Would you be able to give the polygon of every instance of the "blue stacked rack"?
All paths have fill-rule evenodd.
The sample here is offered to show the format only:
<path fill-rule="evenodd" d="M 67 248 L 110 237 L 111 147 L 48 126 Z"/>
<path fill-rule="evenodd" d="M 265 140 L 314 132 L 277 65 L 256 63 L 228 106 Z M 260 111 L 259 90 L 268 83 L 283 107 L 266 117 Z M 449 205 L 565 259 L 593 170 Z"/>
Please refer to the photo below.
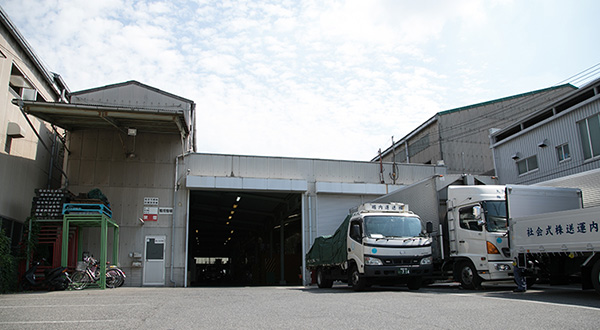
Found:
<path fill-rule="evenodd" d="M 106 205 L 102 204 L 75 203 L 65 203 L 63 206 L 63 212 L 62 210 L 63 215 L 68 214 L 102 214 L 108 217 L 108 218 L 112 218 L 112 212 Z"/>

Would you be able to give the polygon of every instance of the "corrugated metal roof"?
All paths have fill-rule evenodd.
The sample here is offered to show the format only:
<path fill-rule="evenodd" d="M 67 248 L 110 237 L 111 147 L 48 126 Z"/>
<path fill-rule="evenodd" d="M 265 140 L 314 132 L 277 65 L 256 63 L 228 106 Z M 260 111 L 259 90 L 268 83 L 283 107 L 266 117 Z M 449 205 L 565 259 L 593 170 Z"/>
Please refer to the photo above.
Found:
<path fill-rule="evenodd" d="M 443 111 L 436 113 L 439 115 L 445 115 L 451 113 L 470 109 L 485 106 L 496 103 L 498 103 L 527 96 L 529 96 L 554 90 L 566 87 L 571 87 L 575 90 L 577 90 L 577 87 L 571 84 L 565 84 L 542 89 L 520 94 L 493 100 L 475 104 L 457 108 Z"/>
<path fill-rule="evenodd" d="M 186 137 L 189 133 L 189 127 L 186 123 L 183 110 L 172 110 L 148 109 L 128 107 L 114 107 L 94 105 L 68 104 L 60 103 L 13 100 L 14 104 L 22 106 L 24 111 L 50 123 L 70 131 L 85 129 L 111 129 L 116 128 L 127 134 L 127 128 L 135 128 L 138 132 L 159 133 L 179 133 Z"/>

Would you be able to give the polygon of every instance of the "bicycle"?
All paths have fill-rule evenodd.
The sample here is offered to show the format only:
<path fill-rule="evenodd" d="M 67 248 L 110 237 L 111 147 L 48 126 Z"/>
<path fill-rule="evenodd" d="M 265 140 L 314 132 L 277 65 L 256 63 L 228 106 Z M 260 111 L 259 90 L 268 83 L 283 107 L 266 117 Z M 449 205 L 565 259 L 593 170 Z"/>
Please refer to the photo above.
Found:
<path fill-rule="evenodd" d="M 72 282 L 70 286 L 72 289 L 81 290 L 87 287 L 87 286 L 100 280 L 100 274 L 98 261 L 91 256 L 84 256 L 83 261 L 79 262 L 78 263 L 76 271 L 71 277 Z M 108 265 L 106 272 L 106 288 L 115 288 L 123 285 L 125 277 L 126 277 L 123 271 L 114 265 Z"/>

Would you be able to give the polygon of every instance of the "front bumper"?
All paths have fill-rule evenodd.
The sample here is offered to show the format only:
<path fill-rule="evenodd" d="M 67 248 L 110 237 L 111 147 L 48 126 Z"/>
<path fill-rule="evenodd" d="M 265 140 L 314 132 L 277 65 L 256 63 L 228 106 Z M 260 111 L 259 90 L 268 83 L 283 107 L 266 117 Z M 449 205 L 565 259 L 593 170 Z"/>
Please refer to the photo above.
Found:
<path fill-rule="evenodd" d="M 485 280 L 489 281 L 492 280 L 511 280 L 513 273 L 513 267 L 510 262 L 502 261 L 495 262 L 491 260 L 488 264 L 490 269 L 486 271 L 479 271 L 479 276 Z"/>
<path fill-rule="evenodd" d="M 365 265 L 364 270 L 364 276 L 372 278 L 381 278 L 379 277 L 389 278 L 398 277 L 396 278 L 417 277 L 428 276 L 432 274 L 433 267 L 430 263 L 429 265 L 417 265 L 395 266 L 377 266 Z"/>

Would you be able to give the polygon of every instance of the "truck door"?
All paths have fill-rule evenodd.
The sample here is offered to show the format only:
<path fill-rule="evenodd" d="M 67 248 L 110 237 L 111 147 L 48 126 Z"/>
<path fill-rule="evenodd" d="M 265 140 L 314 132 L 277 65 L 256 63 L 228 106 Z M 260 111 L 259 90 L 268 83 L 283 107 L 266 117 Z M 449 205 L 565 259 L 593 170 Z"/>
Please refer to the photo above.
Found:
<path fill-rule="evenodd" d="M 349 230 L 348 234 L 350 238 L 347 241 L 348 259 L 353 259 L 356 261 L 359 271 L 362 272 L 364 268 L 364 251 L 362 241 L 363 233 L 362 226 L 362 222 L 357 219 L 351 221 L 348 230 Z M 353 227 L 361 228 L 359 232 L 353 232 Z"/>
<path fill-rule="evenodd" d="M 483 225 L 479 224 L 473 212 L 473 206 L 479 206 L 477 203 L 472 205 L 463 207 L 458 210 L 458 228 L 456 229 L 457 237 L 457 250 L 459 255 L 464 256 L 468 256 L 473 262 L 478 269 L 487 268 L 487 265 L 483 264 L 480 258 L 487 255 L 486 240 Z"/>

